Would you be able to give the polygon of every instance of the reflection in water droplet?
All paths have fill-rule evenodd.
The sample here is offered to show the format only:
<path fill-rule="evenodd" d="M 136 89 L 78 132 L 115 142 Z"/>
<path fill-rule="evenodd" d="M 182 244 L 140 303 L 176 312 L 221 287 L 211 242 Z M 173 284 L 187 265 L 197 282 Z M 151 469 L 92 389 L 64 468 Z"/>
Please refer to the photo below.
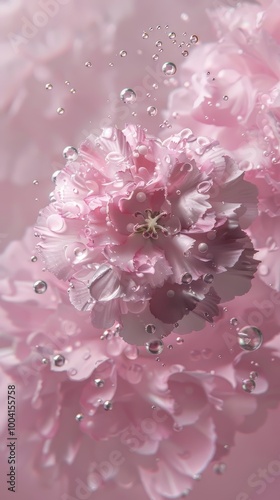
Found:
<path fill-rule="evenodd" d="M 57 109 L 57 113 L 60 115 L 64 114 L 65 111 L 64 108 L 60 107 L 58 108 Z"/>
<path fill-rule="evenodd" d="M 55 366 L 60 367 L 62 367 L 65 363 L 65 359 L 63 355 L 59 354 L 58 354 L 56 355 L 55 355 L 53 359 L 54 361 Z"/>
<path fill-rule="evenodd" d="M 47 288 L 47 283 L 45 281 L 39 280 L 40 281 L 36 281 L 33 286 L 34 291 L 38 294 L 42 294 L 46 292 Z"/>
<path fill-rule="evenodd" d="M 122 90 L 120 94 L 120 97 L 123 102 L 127 104 L 134 103 L 136 100 L 136 95 L 133 89 L 127 88 L 126 88 Z"/>
<path fill-rule="evenodd" d="M 113 409 L 113 405 L 111 401 L 110 400 L 106 400 L 103 405 L 104 410 L 109 411 L 111 411 Z"/>
<path fill-rule="evenodd" d="M 263 337 L 262 333 L 257 327 L 251 326 L 247 326 L 243 328 L 237 333 L 238 339 L 238 343 L 240 347 L 244 350 L 251 351 L 253 351 L 257 349 L 261 346 L 263 341 Z"/>
<path fill-rule="evenodd" d="M 245 392 L 252 393 L 254 390 L 256 386 L 255 381 L 249 378 L 250 379 L 247 379 L 243 380 L 242 384 L 242 388 Z"/>
<path fill-rule="evenodd" d="M 167 76 L 172 76 L 176 73 L 177 69 L 175 64 L 171 62 L 167 62 L 163 64 L 162 69 L 163 73 Z"/>
<path fill-rule="evenodd" d="M 66 160 L 71 161 L 75 161 L 78 157 L 78 152 L 76 148 L 72 146 L 67 146 L 63 151 L 63 156 Z"/>
<path fill-rule="evenodd" d="M 147 351 L 152 354 L 156 354 L 157 355 L 162 353 L 164 346 L 164 345 L 162 341 L 158 339 L 155 339 L 150 341 L 145 344 Z"/>

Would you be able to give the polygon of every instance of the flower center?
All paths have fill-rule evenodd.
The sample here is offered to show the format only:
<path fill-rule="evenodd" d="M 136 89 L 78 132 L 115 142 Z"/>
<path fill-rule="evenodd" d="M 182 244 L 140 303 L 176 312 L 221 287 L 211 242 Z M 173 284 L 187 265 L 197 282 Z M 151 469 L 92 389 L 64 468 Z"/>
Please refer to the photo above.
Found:
<path fill-rule="evenodd" d="M 140 216 L 144 219 L 144 223 L 139 223 L 134 226 L 134 233 L 141 233 L 145 239 L 151 238 L 156 239 L 158 238 L 158 232 L 161 231 L 166 237 L 168 234 L 168 230 L 163 226 L 159 223 L 161 218 L 167 217 L 167 213 L 165 212 L 152 211 L 151 209 L 146 209 L 144 213 L 140 212 L 136 212 L 134 216 Z"/>

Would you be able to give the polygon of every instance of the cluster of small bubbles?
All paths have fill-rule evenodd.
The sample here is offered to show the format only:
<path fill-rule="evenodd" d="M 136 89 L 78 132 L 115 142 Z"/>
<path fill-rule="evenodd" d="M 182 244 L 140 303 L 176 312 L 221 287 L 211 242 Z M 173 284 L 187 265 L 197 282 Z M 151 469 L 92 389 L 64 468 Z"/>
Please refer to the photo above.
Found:
<path fill-rule="evenodd" d="M 218 463 L 213 466 L 213 470 L 216 474 L 221 475 L 225 472 L 226 468 L 226 464 L 224 463 Z"/>
<path fill-rule="evenodd" d="M 55 355 L 53 359 L 55 366 L 60 367 L 62 367 L 65 363 L 65 357 L 63 355 L 59 354 Z"/>
<path fill-rule="evenodd" d="M 190 284 L 192 281 L 192 275 L 189 273 L 185 273 L 182 278 L 182 283 L 185 284 Z"/>
<path fill-rule="evenodd" d="M 203 281 L 208 284 L 211 284 L 213 282 L 214 278 L 215 277 L 211 274 L 205 274 L 203 277 Z"/>
<path fill-rule="evenodd" d="M 149 34 L 147 32 L 143 32 L 142 37 L 144 39 L 145 39 L 149 38 Z"/>
<path fill-rule="evenodd" d="M 249 377 L 251 380 L 254 380 L 258 378 L 258 373 L 255 371 L 251 371 Z"/>
<path fill-rule="evenodd" d="M 145 327 L 145 331 L 149 334 L 154 334 L 156 330 L 156 328 L 154 324 L 147 324 Z"/>
<path fill-rule="evenodd" d="M 37 262 L 38 258 L 37 260 L 37 256 L 32 256 L 31 258 L 31 262 L 33 262 L 33 263 Z"/>
<path fill-rule="evenodd" d="M 250 378 L 248 379 L 243 380 L 242 385 L 242 389 L 246 392 L 251 393 L 255 390 L 256 386 L 256 384 L 254 380 Z"/>
<path fill-rule="evenodd" d="M 72 146 L 67 146 L 63 151 L 63 157 L 68 161 L 75 161 L 78 157 L 78 152 L 76 148 Z"/>
<path fill-rule="evenodd" d="M 60 107 L 58 107 L 57 110 L 57 114 L 62 115 L 63 115 L 65 111 L 64 108 Z"/>
<path fill-rule="evenodd" d="M 75 419 L 77 422 L 81 422 L 83 420 L 84 416 L 82 413 L 78 413 L 75 417 Z"/>
<path fill-rule="evenodd" d="M 152 117 L 156 116 L 158 111 L 156 107 L 152 106 L 149 106 L 147 109 L 148 114 Z"/>
<path fill-rule="evenodd" d="M 157 354 L 157 355 L 162 353 L 164 346 L 163 342 L 162 341 L 158 339 L 156 339 L 146 342 L 145 346 L 147 351 L 152 354 Z"/>
<path fill-rule="evenodd" d="M 184 343 L 184 339 L 181 337 L 177 337 L 176 340 L 177 344 L 180 345 Z"/>
<path fill-rule="evenodd" d="M 170 32 L 168 35 L 168 37 L 172 40 L 174 40 L 176 37 L 176 33 L 174 32 Z"/>
<path fill-rule="evenodd" d="M 113 409 L 113 405 L 111 401 L 110 400 L 106 400 L 103 405 L 104 410 L 109 411 L 111 411 Z"/>
<path fill-rule="evenodd" d="M 42 294 L 46 292 L 47 288 L 47 283 L 45 281 L 39 280 L 34 283 L 33 288 L 36 294 Z"/>
<path fill-rule="evenodd" d="M 105 383 L 103 379 L 97 378 L 95 379 L 94 380 L 95 386 L 99 388 L 102 388 L 103 387 Z"/>
<path fill-rule="evenodd" d="M 208 250 L 208 245 L 205 243 L 201 243 L 198 245 L 198 249 L 200 253 L 206 253 Z"/>
<path fill-rule="evenodd" d="M 126 88 L 122 90 L 120 94 L 120 97 L 123 102 L 127 104 L 134 103 L 136 100 L 136 94 L 133 89 L 127 88 Z"/>
<path fill-rule="evenodd" d="M 182 53 L 183 57 L 187 57 L 189 54 L 188 49 L 187 51 L 186 49 L 182 51 Z"/>
<path fill-rule="evenodd" d="M 125 50 L 121 50 L 119 54 L 121 57 L 126 57 L 127 55 L 127 51 Z"/>
<path fill-rule="evenodd" d="M 198 36 L 194 34 L 192 36 L 191 34 L 190 41 L 192 44 L 196 44 L 198 41 Z"/>
<path fill-rule="evenodd" d="M 85 62 L 85 66 L 89 68 L 92 67 L 92 63 L 90 61 L 86 61 L 88 62 Z"/>
<path fill-rule="evenodd" d="M 159 59 L 159 55 L 157 54 L 153 54 L 152 59 L 156 61 Z"/>
<path fill-rule="evenodd" d="M 237 333 L 238 339 L 238 343 L 240 347 L 244 350 L 250 351 L 254 351 L 259 348 L 262 344 L 263 340 L 263 336 L 261 331 L 256 327 L 252 326 L 247 326 L 243 328 Z"/>
<path fill-rule="evenodd" d="M 167 62 L 163 64 L 162 69 L 163 73 L 167 76 L 172 76 L 176 73 L 177 69 L 175 64 L 171 62 Z"/>

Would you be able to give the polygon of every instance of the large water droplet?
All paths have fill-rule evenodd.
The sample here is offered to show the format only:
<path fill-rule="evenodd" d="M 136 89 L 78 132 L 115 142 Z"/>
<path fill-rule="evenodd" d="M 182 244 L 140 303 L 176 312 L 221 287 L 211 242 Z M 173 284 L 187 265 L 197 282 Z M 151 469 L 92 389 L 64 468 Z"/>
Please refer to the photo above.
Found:
<path fill-rule="evenodd" d="M 238 339 L 238 343 L 240 347 L 244 350 L 251 351 L 253 351 L 257 349 L 261 346 L 263 341 L 263 337 L 262 333 L 257 327 L 251 326 L 247 326 L 243 328 L 237 333 Z"/>
<path fill-rule="evenodd" d="M 162 341 L 158 339 L 155 339 L 150 341 L 145 344 L 147 351 L 152 354 L 156 354 L 157 355 L 162 353 L 164 346 L 164 345 Z"/>
<path fill-rule="evenodd" d="M 42 294 L 46 292 L 47 288 L 47 283 L 45 281 L 39 280 L 40 281 L 36 281 L 33 286 L 34 291 L 38 294 Z"/>
<path fill-rule="evenodd" d="M 242 388 L 245 392 L 252 393 L 254 390 L 256 386 L 256 385 L 255 381 L 249 378 L 250 379 L 247 379 L 243 380 L 242 384 Z"/>
<path fill-rule="evenodd" d="M 53 359 L 54 361 L 55 366 L 60 367 L 62 367 L 65 363 L 65 357 L 62 355 L 60 354 L 56 354 L 58 355 L 55 355 Z"/>
<path fill-rule="evenodd" d="M 175 64 L 171 62 L 167 62 L 163 64 L 162 69 L 163 73 L 167 76 L 172 76 L 176 73 L 177 69 Z"/>
<path fill-rule="evenodd" d="M 121 99 L 124 103 L 129 104 L 134 103 L 136 100 L 136 94 L 133 89 L 129 88 L 126 88 L 121 91 L 120 96 Z"/>
<path fill-rule="evenodd" d="M 67 146 L 63 151 L 63 157 L 68 161 L 75 161 L 78 157 L 78 152 L 76 148 L 72 146 Z"/>

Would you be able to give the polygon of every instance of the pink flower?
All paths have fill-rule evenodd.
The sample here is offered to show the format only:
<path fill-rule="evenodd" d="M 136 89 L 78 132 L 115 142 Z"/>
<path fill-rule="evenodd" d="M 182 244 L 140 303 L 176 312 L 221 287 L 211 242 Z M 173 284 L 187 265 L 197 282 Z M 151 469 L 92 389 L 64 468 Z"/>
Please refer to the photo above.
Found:
<path fill-rule="evenodd" d="M 185 332 L 197 328 L 197 319 L 211 321 L 218 312 L 216 304 L 248 291 L 256 266 L 253 247 L 243 229 L 251 222 L 256 210 L 256 189 L 244 180 L 242 172 L 217 143 L 203 137 L 195 138 L 189 128 L 163 142 L 149 137 L 139 127 L 129 126 L 123 131 L 113 128 L 105 129 L 100 137 L 90 136 L 75 156 L 57 176 L 53 202 L 40 213 L 36 230 L 41 239 L 37 247 L 47 269 L 64 281 L 70 281 L 69 295 L 71 303 L 80 311 L 90 311 L 94 327 L 106 329 L 118 323 L 121 328 L 121 334 L 128 342 L 140 345 L 150 340 L 152 334 L 158 339 L 169 334 L 176 322 Z M 230 275 L 233 285 L 229 291 L 227 284 Z"/>
<path fill-rule="evenodd" d="M 0 366 L 5 389 L 8 384 L 16 384 L 18 420 L 17 434 L 25 439 L 18 439 L 18 457 L 26 465 L 17 469 L 23 497 L 47 499 L 51 493 L 55 499 L 68 500 L 68 496 L 77 497 L 81 487 L 85 496 L 95 495 L 97 499 L 110 498 L 113 487 L 115 498 L 128 498 L 136 491 L 136 498 L 161 500 L 180 497 L 195 489 L 195 482 L 208 466 L 227 455 L 237 431 L 248 433 L 261 425 L 274 399 L 280 400 L 276 374 L 279 368 L 278 351 L 279 337 L 277 333 L 279 296 L 257 279 L 245 299 L 239 298 L 225 306 L 216 325 L 208 325 L 204 331 L 190 334 L 183 340 L 176 330 L 171 334 L 158 362 L 144 348 L 128 345 L 119 336 L 118 331 L 104 332 L 94 330 L 87 317 L 69 305 L 66 292 L 52 276 L 47 275 L 48 289 L 43 295 L 34 293 L 33 284 L 42 274 L 40 263 L 30 261 L 33 241 L 29 230 L 22 242 L 13 242 L 1 257 L 0 304 L 6 332 L 5 349 L 1 351 Z M 236 332 L 254 318 L 256 322 L 258 313 L 258 324 L 265 333 L 265 345 L 256 352 L 241 352 Z M 243 379 L 248 377 L 250 370 L 258 371 L 255 391 L 249 395 L 241 387 Z M 5 421 L 0 427 L 1 446 L 5 446 L 6 426 Z M 235 325 L 231 322 L 232 310 L 238 311 Z M 273 363 L 268 363 L 272 355 L 275 359 Z"/>

